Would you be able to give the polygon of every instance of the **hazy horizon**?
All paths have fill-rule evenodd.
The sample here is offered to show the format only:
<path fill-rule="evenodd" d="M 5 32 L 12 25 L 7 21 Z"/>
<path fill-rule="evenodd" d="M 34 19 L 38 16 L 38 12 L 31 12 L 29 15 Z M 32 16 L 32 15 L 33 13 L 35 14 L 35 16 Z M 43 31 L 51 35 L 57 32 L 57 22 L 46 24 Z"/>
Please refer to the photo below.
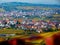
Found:
<path fill-rule="evenodd" d="M 56 5 L 60 5 L 60 0 L 0 0 L 0 3 L 9 2 L 23 2 L 28 3 L 39 4 L 51 4 L 54 5 L 52 4 Z"/>

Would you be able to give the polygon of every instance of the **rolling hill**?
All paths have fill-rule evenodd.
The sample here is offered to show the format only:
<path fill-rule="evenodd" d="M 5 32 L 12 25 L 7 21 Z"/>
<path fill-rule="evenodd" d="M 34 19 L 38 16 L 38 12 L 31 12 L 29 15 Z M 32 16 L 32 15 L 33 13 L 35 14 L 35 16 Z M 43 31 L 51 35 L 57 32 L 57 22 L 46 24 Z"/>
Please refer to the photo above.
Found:
<path fill-rule="evenodd" d="M 17 10 L 17 8 L 15 7 L 22 6 L 33 6 L 38 7 L 36 6 L 42 7 L 46 8 L 44 7 L 51 8 L 60 8 L 60 5 L 54 5 L 42 4 L 34 4 L 28 3 L 16 2 L 7 2 L 5 3 L 0 3 L 0 8 L 2 8 L 7 11 L 10 11 L 12 9 L 13 10 Z"/>

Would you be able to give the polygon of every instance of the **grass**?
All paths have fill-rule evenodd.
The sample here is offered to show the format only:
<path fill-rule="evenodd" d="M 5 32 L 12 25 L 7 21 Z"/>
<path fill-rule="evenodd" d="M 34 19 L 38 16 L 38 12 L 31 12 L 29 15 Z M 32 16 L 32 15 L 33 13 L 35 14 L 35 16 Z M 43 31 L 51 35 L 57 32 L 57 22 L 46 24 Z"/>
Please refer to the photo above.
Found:
<path fill-rule="evenodd" d="M 0 12 L 5 12 L 5 10 L 1 8 L 0 7 Z"/>
<path fill-rule="evenodd" d="M 23 30 L 11 29 L 1 29 L 0 32 L 0 34 L 12 34 L 19 33 L 23 33 L 24 31 Z"/>

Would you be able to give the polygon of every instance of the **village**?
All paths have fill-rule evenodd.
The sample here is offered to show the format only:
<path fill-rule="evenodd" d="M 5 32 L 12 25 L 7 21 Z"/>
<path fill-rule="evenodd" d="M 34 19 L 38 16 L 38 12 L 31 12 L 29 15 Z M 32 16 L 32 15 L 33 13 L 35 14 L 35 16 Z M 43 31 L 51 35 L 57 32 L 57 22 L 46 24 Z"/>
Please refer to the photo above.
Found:
<path fill-rule="evenodd" d="M 21 30 L 21 29 L 25 31 L 28 31 L 29 30 L 29 31 L 34 31 L 38 33 L 42 33 L 42 32 L 51 32 L 51 31 L 55 31 L 60 29 L 60 20 L 59 20 L 60 19 L 59 17 L 60 17 L 59 14 L 60 14 L 59 11 L 58 11 L 59 9 L 56 9 L 57 8 L 53 9 L 53 8 L 44 9 L 44 8 L 38 8 L 36 7 L 36 8 L 32 8 L 32 7 L 28 9 L 27 9 L 25 7 L 24 8 L 22 7 L 24 9 L 16 10 L 16 11 L 5 11 L 5 12 L 0 12 L 0 29 L 2 29 L 3 30 L 4 28 L 11 28 L 13 30 L 13 29 L 16 29 L 16 30 Z M 57 15 L 56 18 L 55 15 Z M 32 8 L 32 9 L 31 8 Z M 35 18 L 36 18 L 36 19 Z M 54 19 L 53 19 L 54 18 Z M 57 20 L 58 19 L 58 20 Z"/>

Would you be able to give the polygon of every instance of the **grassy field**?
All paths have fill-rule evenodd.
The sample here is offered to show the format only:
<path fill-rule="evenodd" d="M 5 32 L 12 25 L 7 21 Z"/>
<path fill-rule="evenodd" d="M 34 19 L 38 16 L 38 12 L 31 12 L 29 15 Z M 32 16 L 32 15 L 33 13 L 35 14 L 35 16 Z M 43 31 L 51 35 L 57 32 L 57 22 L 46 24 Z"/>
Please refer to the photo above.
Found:
<path fill-rule="evenodd" d="M 25 30 L 21 30 L 13 29 L 0 29 L 0 34 L 12 34 L 19 33 L 23 33 L 24 31 Z"/>

